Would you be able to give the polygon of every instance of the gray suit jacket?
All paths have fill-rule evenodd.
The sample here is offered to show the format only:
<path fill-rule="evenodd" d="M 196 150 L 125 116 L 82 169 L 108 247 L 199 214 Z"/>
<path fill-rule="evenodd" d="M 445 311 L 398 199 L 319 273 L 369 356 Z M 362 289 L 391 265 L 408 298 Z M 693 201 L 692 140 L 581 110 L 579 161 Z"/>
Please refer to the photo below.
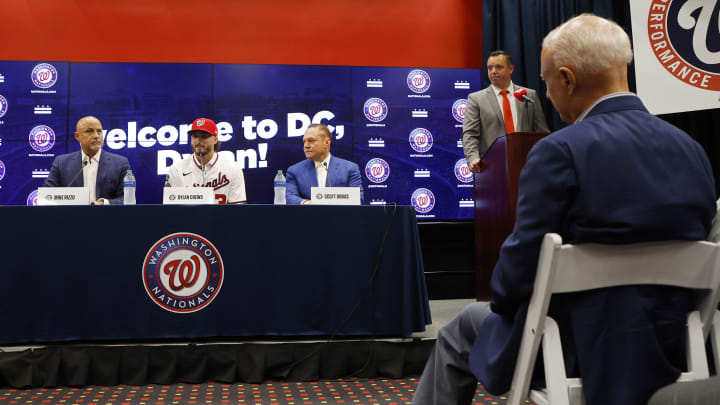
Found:
<path fill-rule="evenodd" d="M 463 150 L 468 163 L 483 156 L 494 140 L 499 136 L 505 134 L 504 121 L 501 108 L 493 91 L 492 84 L 484 89 L 470 94 L 467 99 L 467 109 L 464 117 L 462 143 L 463 141 Z M 517 110 L 517 120 L 516 132 L 549 132 L 543 111 L 535 90 L 526 88 L 528 95 L 535 103 L 524 102 L 516 104 Z M 513 92 L 524 88 L 512 83 Z"/>

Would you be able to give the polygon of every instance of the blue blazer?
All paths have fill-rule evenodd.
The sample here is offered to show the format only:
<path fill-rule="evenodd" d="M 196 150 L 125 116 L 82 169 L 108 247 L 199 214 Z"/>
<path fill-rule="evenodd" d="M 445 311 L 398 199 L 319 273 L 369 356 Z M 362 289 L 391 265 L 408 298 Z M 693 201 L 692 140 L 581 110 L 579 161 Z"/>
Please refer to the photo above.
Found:
<path fill-rule="evenodd" d="M 509 390 L 530 296 L 532 292 L 541 242 L 545 232 L 556 232 L 568 243 L 628 243 L 659 240 L 702 240 L 706 238 L 716 210 L 714 180 L 709 160 L 700 145 L 679 129 L 651 115 L 633 94 L 602 100 L 581 122 L 567 127 L 543 139 L 534 146 L 521 173 L 515 228 L 503 245 L 491 279 L 492 312 L 480 328 L 469 358 L 471 370 L 490 393 L 501 394 Z M 587 404 L 646 404 L 653 391 L 676 380 L 685 362 L 685 320 L 693 299 L 687 290 L 658 286 L 636 286 L 554 296 L 548 313 L 559 323 L 568 373 L 582 376 Z"/>
<path fill-rule="evenodd" d="M 126 157 L 110 153 L 103 150 L 100 156 L 96 184 L 96 195 L 93 199 L 105 198 L 113 205 L 123 204 L 124 191 L 123 190 L 123 179 L 128 169 L 130 168 L 128 159 Z M 65 154 L 56 157 L 53 163 L 48 177 L 45 181 L 44 185 L 50 187 L 83 187 L 83 175 L 79 173 L 82 167 L 81 156 L 81 151 L 71 153 Z M 77 175 L 72 184 L 68 183 Z"/>
<path fill-rule="evenodd" d="M 312 187 L 318 187 L 316 171 L 313 161 L 309 159 L 304 160 L 289 167 L 287 171 L 286 186 L 286 200 L 288 204 L 294 205 L 301 204 L 302 200 L 311 200 L 310 193 Z M 326 186 L 341 187 L 360 187 L 361 202 L 364 201 L 364 195 L 360 172 L 357 164 L 337 157 L 333 155 L 330 160 L 328 170 L 328 174 L 326 182 Z"/>

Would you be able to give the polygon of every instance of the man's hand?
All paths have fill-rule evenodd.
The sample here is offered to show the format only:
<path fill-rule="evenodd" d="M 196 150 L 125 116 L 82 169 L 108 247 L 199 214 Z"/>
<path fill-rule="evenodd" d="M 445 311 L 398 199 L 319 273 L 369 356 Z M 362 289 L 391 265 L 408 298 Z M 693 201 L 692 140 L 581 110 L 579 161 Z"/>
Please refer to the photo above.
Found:
<path fill-rule="evenodd" d="M 93 205 L 103 205 L 104 203 L 104 199 L 101 198 L 91 202 L 90 204 Z"/>
<path fill-rule="evenodd" d="M 301 205 L 307 205 L 311 204 L 311 201 L 309 200 L 302 200 L 301 203 Z"/>
<path fill-rule="evenodd" d="M 477 159 L 475 159 L 469 163 L 469 167 L 472 172 L 479 173 L 486 169 L 487 165 L 487 163 L 478 157 Z"/>

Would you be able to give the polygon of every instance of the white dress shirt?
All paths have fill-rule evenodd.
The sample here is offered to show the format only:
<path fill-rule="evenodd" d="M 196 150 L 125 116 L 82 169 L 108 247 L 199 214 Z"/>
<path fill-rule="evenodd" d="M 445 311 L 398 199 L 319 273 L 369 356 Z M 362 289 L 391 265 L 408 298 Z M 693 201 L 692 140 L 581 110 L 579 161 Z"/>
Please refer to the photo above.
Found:
<path fill-rule="evenodd" d="M 88 161 L 88 164 L 84 166 L 83 171 L 83 181 L 84 186 L 89 188 L 90 203 L 91 202 L 95 201 L 97 197 L 96 194 L 96 184 L 99 164 L 99 160 L 102 150 L 98 150 L 98 151 L 91 159 L 81 150 L 82 161 Z"/>
<path fill-rule="evenodd" d="M 319 187 L 325 187 L 329 168 L 329 163 L 331 156 L 329 153 L 328 156 L 321 162 L 313 162 L 315 165 L 317 178 Z M 327 185 L 330 186 L 332 185 Z"/>

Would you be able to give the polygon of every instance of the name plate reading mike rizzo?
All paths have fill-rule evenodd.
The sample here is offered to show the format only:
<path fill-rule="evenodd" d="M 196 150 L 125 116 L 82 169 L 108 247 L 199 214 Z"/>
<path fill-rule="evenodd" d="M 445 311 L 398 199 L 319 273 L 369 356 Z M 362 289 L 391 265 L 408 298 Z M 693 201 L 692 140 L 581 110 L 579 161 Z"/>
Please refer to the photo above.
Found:
<path fill-rule="evenodd" d="M 360 187 L 311 187 L 311 203 L 321 205 L 361 205 L 360 192 Z"/>
<path fill-rule="evenodd" d="M 38 190 L 37 201 L 37 205 L 42 206 L 76 205 L 87 205 L 90 203 L 89 192 L 89 188 L 85 187 L 39 187 Z"/>
<path fill-rule="evenodd" d="M 165 187 L 163 190 L 163 204 L 168 205 L 181 205 L 204 204 L 215 204 L 216 202 L 214 194 L 214 189 L 211 187 Z"/>

